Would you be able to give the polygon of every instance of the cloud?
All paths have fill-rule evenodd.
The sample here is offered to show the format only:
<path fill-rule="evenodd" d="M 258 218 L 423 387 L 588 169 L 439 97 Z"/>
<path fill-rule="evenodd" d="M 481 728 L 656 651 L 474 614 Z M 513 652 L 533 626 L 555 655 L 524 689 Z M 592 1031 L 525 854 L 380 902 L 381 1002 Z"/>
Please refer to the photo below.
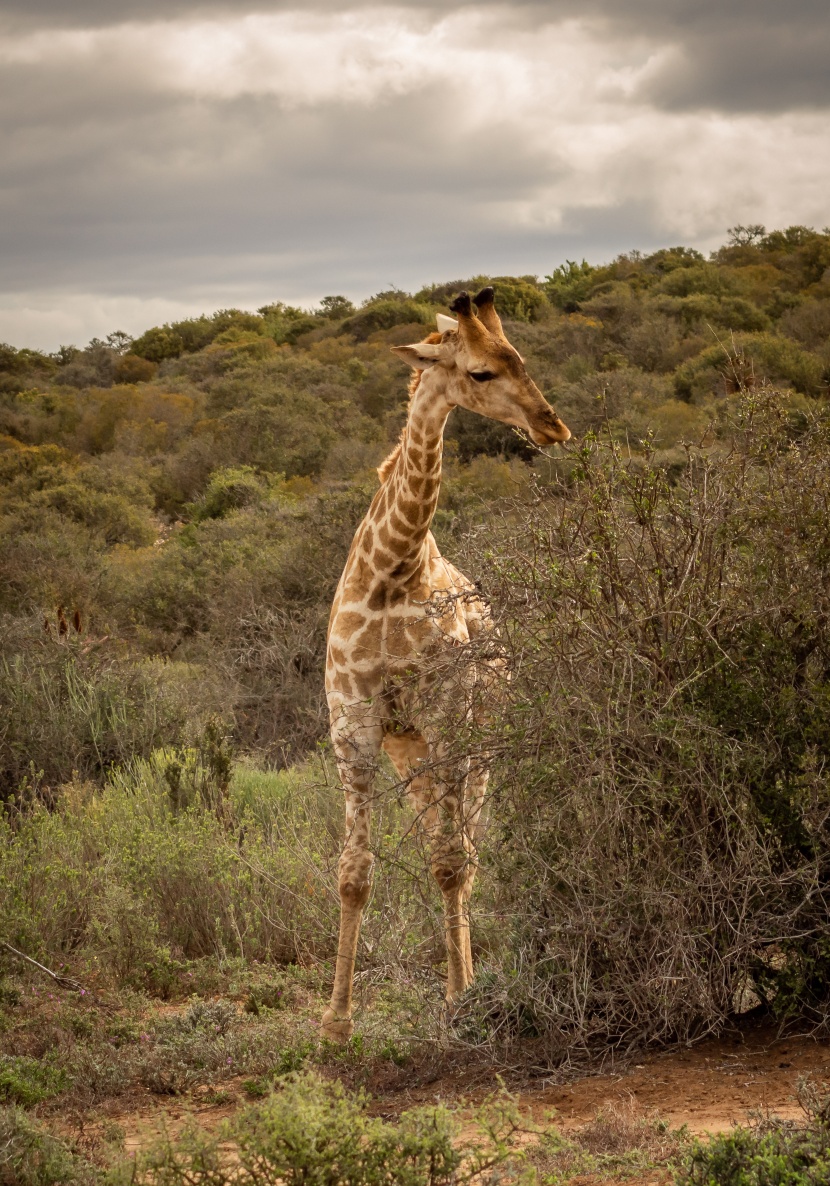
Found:
<path fill-rule="evenodd" d="M 567 255 L 602 259 L 620 250 L 682 240 L 712 247 L 734 222 L 823 223 L 830 172 L 826 113 L 812 101 L 747 103 L 748 82 L 729 95 L 728 48 L 741 33 L 739 11 L 764 13 L 767 23 L 749 21 L 745 42 L 759 56 L 780 24 L 777 5 L 758 0 L 753 7 L 632 0 L 623 7 L 599 0 L 541 5 L 319 7 L 169 7 L 84 4 L 68 6 L 77 22 L 46 26 L 50 6 L 40 2 L 0 43 L 0 149 L 5 167 L 0 197 L 0 247 L 4 260 L 0 337 L 54 346 L 70 332 L 104 334 L 115 325 L 136 333 L 168 308 L 171 316 L 236 303 L 249 307 L 277 298 L 308 303 L 331 291 L 361 297 L 395 282 L 409 288 L 430 280 L 485 271 L 545 272 Z M 797 30 L 811 5 L 794 3 L 791 22 Z M 718 29 L 726 49 L 712 46 Z"/>

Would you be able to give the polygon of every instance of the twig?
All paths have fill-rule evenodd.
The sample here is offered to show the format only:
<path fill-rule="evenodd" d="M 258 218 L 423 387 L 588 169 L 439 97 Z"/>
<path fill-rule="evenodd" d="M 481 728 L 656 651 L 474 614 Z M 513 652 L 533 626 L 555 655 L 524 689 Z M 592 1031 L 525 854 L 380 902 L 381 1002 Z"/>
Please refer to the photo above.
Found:
<path fill-rule="evenodd" d="M 34 959 L 23 953 L 4 940 L 0 940 L 0 945 L 17 957 L 29 963 L 53 979 L 58 985 L 66 990 L 77 992 L 84 996 L 92 1003 L 111 1012 L 112 1007 L 100 1000 L 76 981 L 70 977 L 56 973 Z"/>

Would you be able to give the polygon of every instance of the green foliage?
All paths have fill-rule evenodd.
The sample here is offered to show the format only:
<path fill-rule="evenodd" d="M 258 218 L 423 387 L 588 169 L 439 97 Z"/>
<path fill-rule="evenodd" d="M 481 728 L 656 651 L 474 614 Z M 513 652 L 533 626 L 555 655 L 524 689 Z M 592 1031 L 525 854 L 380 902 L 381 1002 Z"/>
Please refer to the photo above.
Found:
<path fill-rule="evenodd" d="M 50 965 L 70 954 L 80 966 L 93 967 L 105 981 L 171 999 L 194 992 L 188 960 L 233 958 L 288 964 L 330 957 L 336 940 L 337 900 L 333 880 L 342 829 L 341 793 L 324 765 L 314 764 L 277 774 L 237 764 L 229 769 L 223 741 L 208 729 L 198 749 L 164 750 L 112 772 L 104 786 L 70 784 L 58 795 L 45 795 L 36 784 L 33 795 L 17 798 L 0 818 L 0 936 Z M 367 915 L 362 948 L 374 958 L 396 958 L 407 948 L 435 951 L 441 928 L 421 900 L 418 879 L 381 876 Z M 402 860 L 418 866 L 405 815 L 391 803 L 383 811 L 377 845 L 379 869 Z M 289 1013 L 299 973 L 274 973 L 250 990 L 247 1018 Z M 290 1071 L 305 1048 L 294 1043 L 291 1054 L 275 1053 L 269 1066 Z M 400 926 L 390 930 L 387 918 L 395 916 Z"/>
<path fill-rule="evenodd" d="M 230 330 L 245 331 L 261 334 L 264 328 L 263 317 L 235 309 L 221 310 L 209 317 L 204 315 L 198 318 L 192 318 L 150 329 L 130 344 L 130 353 L 155 363 L 160 363 L 168 359 L 175 358 L 184 353 L 194 353 L 208 346 L 224 333 Z"/>
<path fill-rule="evenodd" d="M 67 1085 L 66 1076 L 57 1068 L 36 1059 L 20 1056 L 0 1055 L 0 1104 L 13 1104 L 25 1107 L 30 1107 L 63 1091 Z"/>
<path fill-rule="evenodd" d="M 727 341 L 711 346 L 677 369 L 674 388 L 682 398 L 703 401 L 718 393 L 729 394 L 748 387 L 755 387 L 764 379 L 791 386 L 797 391 L 810 395 L 818 395 L 824 384 L 825 367 L 820 358 L 800 348 L 795 342 L 769 334 L 740 334 Z"/>
<path fill-rule="evenodd" d="M 355 311 L 355 307 L 349 299 L 341 295 L 330 295 L 322 298 L 320 302 L 320 311 L 323 316 L 332 320 L 338 320 L 352 315 Z"/>
<path fill-rule="evenodd" d="M 830 1129 L 825 1123 L 817 1122 L 802 1128 L 781 1123 L 755 1129 L 737 1128 L 731 1132 L 695 1143 L 677 1178 L 678 1186 L 776 1186 L 823 1186 L 830 1178 Z"/>
<path fill-rule="evenodd" d="M 202 497 L 192 510 L 194 520 L 223 518 L 228 512 L 256 504 L 261 501 L 268 488 L 257 476 L 256 470 L 249 466 L 221 468 L 213 473 Z"/>
<path fill-rule="evenodd" d="M 93 1166 L 73 1150 L 66 1142 L 51 1134 L 41 1125 L 16 1108 L 0 1106 L 0 1185 L 5 1186 L 91 1186 L 100 1178 Z"/>
<path fill-rule="evenodd" d="M 365 341 L 378 331 L 389 330 L 397 326 L 416 324 L 429 325 L 434 322 L 434 310 L 427 305 L 418 302 L 402 294 L 395 294 L 390 295 L 382 294 L 365 303 L 360 310 L 343 323 L 342 331 L 351 335 L 358 341 Z"/>
<path fill-rule="evenodd" d="M 546 277 L 546 292 L 551 303 L 566 312 L 574 312 L 578 310 L 581 302 L 588 297 L 596 282 L 594 278 L 597 270 L 583 259 L 580 264 L 570 260 L 554 269 L 551 275 Z"/>
<path fill-rule="evenodd" d="M 32 623 L 21 637 L 13 628 L 4 632 L 5 652 L 0 659 L 0 695 L 5 713 L 0 732 L 0 801 L 18 794 L 33 763 L 41 780 L 53 788 L 75 776 L 81 779 L 102 779 L 113 766 L 149 755 L 159 745 L 175 743 L 195 730 L 216 703 L 199 670 L 182 663 L 124 658 L 105 645 L 86 650 L 83 638 L 72 633 L 62 645 L 54 625 L 47 635 L 39 622 Z"/>
<path fill-rule="evenodd" d="M 505 1109 L 493 1109 L 475 1146 L 459 1146 L 454 1140 L 459 1129 L 453 1116 L 443 1107 L 425 1107 L 403 1113 L 396 1124 L 369 1117 L 366 1112 L 367 1096 L 350 1094 L 338 1083 L 329 1083 L 309 1073 L 291 1078 L 263 1102 L 244 1109 L 214 1137 L 190 1125 L 176 1142 L 168 1139 L 138 1158 L 135 1169 L 113 1179 L 143 1186 L 181 1186 L 195 1180 L 216 1186 L 289 1183 L 331 1186 L 346 1182 L 354 1186 L 381 1186 L 391 1181 L 406 1186 L 448 1186 L 473 1180 L 484 1183 L 532 1181 L 532 1174 L 522 1173 L 521 1161 L 506 1144 L 512 1126 Z M 227 1165 L 221 1150 L 222 1141 L 232 1140 L 236 1153 L 233 1166 Z"/>

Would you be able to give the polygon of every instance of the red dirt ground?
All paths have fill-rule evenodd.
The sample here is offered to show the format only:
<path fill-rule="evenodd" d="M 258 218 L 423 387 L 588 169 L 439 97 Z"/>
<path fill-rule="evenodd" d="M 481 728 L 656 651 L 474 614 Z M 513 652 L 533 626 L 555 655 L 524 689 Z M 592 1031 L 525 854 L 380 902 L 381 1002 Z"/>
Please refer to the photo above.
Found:
<path fill-rule="evenodd" d="M 749 1111 L 762 1111 L 793 1119 L 801 1114 L 795 1099 L 795 1083 L 800 1074 L 830 1081 L 830 1043 L 804 1035 L 779 1038 L 771 1030 L 749 1029 L 741 1036 L 707 1040 L 691 1048 L 647 1055 L 627 1067 L 602 1073 L 569 1074 L 525 1085 L 518 1092 L 521 1108 L 533 1121 L 542 1122 L 554 1111 L 553 1123 L 570 1132 L 593 1119 L 603 1107 L 634 1102 L 646 1112 L 656 1112 L 674 1127 L 686 1125 L 693 1134 L 720 1132 L 747 1120 Z M 190 1114 L 204 1127 L 212 1127 L 243 1103 L 243 1093 L 231 1086 L 229 1098 L 220 1103 L 210 1102 L 180 1105 L 171 1101 L 114 1117 L 126 1132 L 126 1149 L 132 1152 L 153 1139 L 163 1125 L 175 1132 Z M 465 1089 L 464 1074 L 457 1071 L 424 1084 L 400 1082 L 396 1090 L 376 1094 L 375 1110 L 391 1115 L 415 1104 L 436 1101 L 450 1103 L 462 1097 L 480 1099 L 495 1083 L 483 1084 L 480 1074 Z M 635 1179 L 626 1179 L 628 1186 L 655 1186 L 669 1181 L 665 1174 L 654 1172 Z M 590 1177 L 573 1180 L 594 1186 L 610 1186 L 620 1180 Z"/>

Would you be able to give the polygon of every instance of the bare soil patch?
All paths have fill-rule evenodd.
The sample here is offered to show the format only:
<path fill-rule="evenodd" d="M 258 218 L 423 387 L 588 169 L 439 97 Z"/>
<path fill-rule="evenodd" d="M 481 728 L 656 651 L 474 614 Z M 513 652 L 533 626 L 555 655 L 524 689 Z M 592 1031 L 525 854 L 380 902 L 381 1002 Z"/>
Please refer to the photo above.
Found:
<path fill-rule="evenodd" d="M 518 1096 L 522 1112 L 537 1125 L 554 1125 L 566 1134 L 576 1134 L 606 1110 L 627 1108 L 645 1115 L 656 1113 L 673 1128 L 685 1127 L 694 1135 L 727 1131 L 736 1123 L 745 1123 L 750 1112 L 762 1112 L 794 1120 L 802 1115 L 795 1098 L 795 1082 L 801 1074 L 830 1081 L 830 1042 L 804 1033 L 781 1037 L 770 1027 L 751 1027 L 730 1036 L 704 1041 L 695 1046 L 646 1055 L 633 1062 L 597 1072 L 562 1071 L 545 1080 L 509 1084 Z M 494 1071 L 452 1064 L 442 1074 L 439 1063 L 430 1068 L 401 1068 L 398 1075 L 379 1078 L 369 1084 L 374 1096 L 372 1112 L 391 1117 L 416 1104 L 481 1099 L 498 1087 Z M 134 1109 L 107 1116 L 124 1130 L 124 1148 L 131 1153 L 150 1143 L 165 1128 L 175 1134 L 190 1116 L 210 1130 L 248 1101 L 241 1082 L 224 1082 L 218 1099 L 206 1088 L 186 1099 L 149 1101 Z M 571 1180 L 575 1186 L 609 1186 L 624 1181 L 631 1186 L 661 1186 L 671 1180 L 666 1171 L 654 1170 L 640 1176 L 610 1177 L 579 1175 Z"/>

